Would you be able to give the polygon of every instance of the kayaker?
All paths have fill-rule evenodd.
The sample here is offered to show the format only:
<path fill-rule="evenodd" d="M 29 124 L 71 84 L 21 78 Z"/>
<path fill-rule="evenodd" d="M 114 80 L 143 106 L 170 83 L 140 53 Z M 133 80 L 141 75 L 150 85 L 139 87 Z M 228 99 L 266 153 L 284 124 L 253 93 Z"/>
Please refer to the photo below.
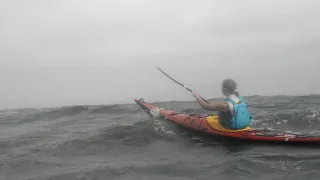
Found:
<path fill-rule="evenodd" d="M 245 102 L 236 90 L 237 86 L 236 82 L 234 80 L 230 79 L 225 79 L 222 83 L 222 92 L 226 97 L 227 98 L 223 101 L 217 102 L 212 104 L 207 103 L 203 100 L 202 99 L 198 93 L 194 92 L 192 92 L 193 96 L 194 96 L 201 107 L 207 110 L 216 111 L 220 112 L 218 114 L 219 124 L 225 128 L 228 129 L 242 129 L 248 126 L 249 126 L 251 119 Z"/>

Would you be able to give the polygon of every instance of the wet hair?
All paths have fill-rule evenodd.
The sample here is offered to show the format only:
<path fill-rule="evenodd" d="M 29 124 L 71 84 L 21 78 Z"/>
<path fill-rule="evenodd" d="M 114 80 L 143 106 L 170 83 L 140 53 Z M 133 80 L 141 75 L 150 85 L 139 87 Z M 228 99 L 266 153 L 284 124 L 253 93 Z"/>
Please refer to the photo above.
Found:
<path fill-rule="evenodd" d="M 224 93 L 233 94 L 233 93 L 237 95 L 235 96 L 239 96 L 239 93 L 235 90 L 237 89 L 237 85 L 235 81 L 232 79 L 225 79 L 224 81 L 223 79 L 222 88 L 224 89 Z"/>

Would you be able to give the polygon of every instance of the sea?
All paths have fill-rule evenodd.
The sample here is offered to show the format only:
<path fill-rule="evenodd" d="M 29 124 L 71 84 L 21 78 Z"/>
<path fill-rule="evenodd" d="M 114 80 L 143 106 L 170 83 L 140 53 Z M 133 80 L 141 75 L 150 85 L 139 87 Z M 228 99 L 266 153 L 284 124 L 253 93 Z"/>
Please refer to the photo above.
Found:
<path fill-rule="evenodd" d="M 133 100 L 131 104 L 79 106 L 78 105 L 65 107 L 32 109 L 33 108 L 0 110 L 0 180 L 7 180 L 224 180 L 228 179 L 237 180 L 320 180 L 320 146 L 314 146 L 267 144 L 224 143 L 214 138 L 208 138 L 158 118 L 150 118 Z M 285 132 L 292 132 L 305 134 L 320 135 L 320 95 L 308 95 L 306 96 L 255 96 L 245 97 L 250 111 L 253 117 L 252 128 L 270 128 Z M 185 113 L 194 113 L 204 115 L 209 112 L 201 109 L 199 105 L 193 101 L 188 102 L 172 101 L 170 102 L 151 102 L 158 106 Z M 220 99 L 211 99 L 212 103 Z"/>

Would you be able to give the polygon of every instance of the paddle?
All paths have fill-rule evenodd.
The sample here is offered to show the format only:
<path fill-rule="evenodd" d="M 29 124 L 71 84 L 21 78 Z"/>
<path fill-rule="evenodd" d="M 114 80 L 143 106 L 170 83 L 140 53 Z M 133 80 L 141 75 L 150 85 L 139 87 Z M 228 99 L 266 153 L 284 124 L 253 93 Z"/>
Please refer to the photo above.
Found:
<path fill-rule="evenodd" d="M 177 81 L 171 77 L 166 73 L 163 71 L 158 67 L 156 68 L 159 70 L 170 79 L 176 83 L 183 87 L 190 92 L 192 92 L 192 90 L 185 85 Z M 201 97 L 200 98 L 207 103 L 210 103 L 208 101 Z"/>

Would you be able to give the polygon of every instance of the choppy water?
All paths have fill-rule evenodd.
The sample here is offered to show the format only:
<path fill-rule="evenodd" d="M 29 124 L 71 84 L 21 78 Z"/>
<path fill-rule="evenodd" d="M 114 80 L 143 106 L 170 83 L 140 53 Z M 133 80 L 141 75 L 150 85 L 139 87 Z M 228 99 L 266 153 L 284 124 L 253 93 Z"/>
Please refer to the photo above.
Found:
<path fill-rule="evenodd" d="M 168 180 L 211 179 L 220 180 L 231 179 L 235 180 L 266 179 L 280 180 L 299 179 L 320 179 L 320 148 L 267 145 L 228 145 L 217 141 L 205 139 L 159 119 L 151 119 L 135 104 L 127 105 L 99 106 L 82 106 L 64 107 L 52 109 L 32 109 L 4 110 L 0 111 L 0 179 L 9 180 L 39 180 L 45 179 L 58 180 L 89 179 L 96 180 L 100 179 L 107 180 L 117 179 L 122 180 L 144 180 L 148 179 L 157 180 Z M 319 134 L 320 126 L 320 96 L 309 96 L 291 97 L 285 96 L 267 97 L 255 96 L 246 98 L 255 121 L 253 126 L 278 128 L 284 131 Z M 195 102 L 164 102 L 155 104 L 162 107 L 187 112 L 208 113 L 200 109 Z"/>

